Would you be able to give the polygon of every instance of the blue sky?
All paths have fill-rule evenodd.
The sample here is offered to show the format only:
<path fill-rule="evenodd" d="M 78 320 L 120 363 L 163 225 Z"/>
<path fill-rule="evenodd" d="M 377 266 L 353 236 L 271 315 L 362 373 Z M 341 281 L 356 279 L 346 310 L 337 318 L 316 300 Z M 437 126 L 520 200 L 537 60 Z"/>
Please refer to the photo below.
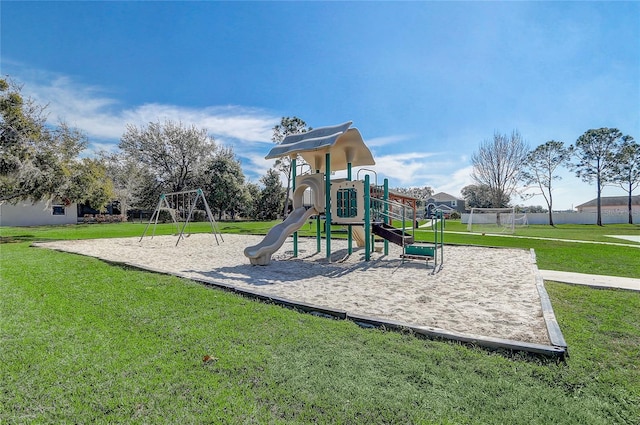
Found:
<path fill-rule="evenodd" d="M 52 123 L 60 118 L 88 133 L 93 149 L 114 149 L 127 124 L 139 125 L 168 118 L 205 127 L 220 144 L 233 146 L 248 178 L 256 182 L 273 163 L 263 159 L 271 147 L 271 128 L 284 116 L 298 116 L 315 128 L 352 120 L 373 152 L 379 179 L 389 178 L 391 186 L 427 186 L 459 196 L 460 188 L 472 182 L 470 157 L 484 139 L 491 139 L 495 131 L 508 133 L 517 128 L 532 148 L 552 139 L 571 144 L 589 128 L 614 127 L 640 140 L 640 2 L 24 2 L 2 1 L 1 8 L 0 72 L 24 84 L 23 92 L 48 105 Z M 565 210 L 595 197 L 595 187 L 579 181 L 567 170 L 556 184 L 554 208 Z M 525 202 L 516 197 L 515 203 L 545 205 L 539 195 Z M 605 188 L 604 195 L 624 194 L 613 187 Z"/>

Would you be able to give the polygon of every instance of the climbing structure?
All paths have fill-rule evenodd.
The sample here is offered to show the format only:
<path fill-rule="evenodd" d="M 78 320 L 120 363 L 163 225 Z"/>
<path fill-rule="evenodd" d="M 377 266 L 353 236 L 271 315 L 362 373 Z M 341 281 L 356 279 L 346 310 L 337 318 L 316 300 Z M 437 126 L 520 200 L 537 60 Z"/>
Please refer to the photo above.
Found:
<path fill-rule="evenodd" d="M 415 224 L 415 205 L 411 208 L 390 198 L 387 179 L 383 188 L 369 182 L 369 175 L 365 175 L 363 180 L 352 180 L 352 168 L 376 164 L 359 131 L 351 126 L 351 121 L 340 125 L 320 128 L 304 133 L 287 136 L 282 143 L 271 149 L 265 159 L 275 159 L 290 156 L 293 176 L 293 209 L 286 219 L 272 228 L 261 242 L 253 246 L 245 248 L 244 253 L 254 265 L 270 265 L 272 255 L 281 247 L 288 236 L 293 234 L 293 254 L 297 257 L 297 231 L 312 217 L 316 218 L 317 253 L 321 251 L 321 218 L 325 220 L 326 259 L 331 259 L 331 225 L 347 226 L 348 252 L 352 253 L 352 241 L 365 248 L 365 260 L 369 261 L 376 235 L 384 240 L 384 252 L 388 255 L 388 242 L 403 246 L 403 258 L 407 258 L 406 248 L 415 243 L 414 235 L 407 232 L 406 223 L 410 222 L 413 229 Z M 310 173 L 296 176 L 296 161 L 299 156 L 311 167 Z M 312 206 L 304 206 L 304 191 L 311 189 Z M 331 179 L 331 173 L 346 170 L 347 177 L 342 179 Z M 400 228 L 395 228 L 393 223 L 399 219 Z"/>
<path fill-rule="evenodd" d="M 293 176 L 294 209 L 285 220 L 270 230 L 265 238 L 259 244 L 245 248 L 244 253 L 254 265 L 266 265 L 270 263 L 272 254 L 280 248 L 288 236 L 293 234 L 294 242 L 294 256 L 297 256 L 297 230 L 313 215 L 317 217 L 318 251 L 320 250 L 320 217 L 325 216 L 326 226 L 327 259 L 331 254 L 331 222 L 333 224 L 331 204 L 332 187 L 331 172 L 347 170 L 347 181 L 351 181 L 351 170 L 353 166 L 375 165 L 370 151 L 365 144 L 359 131 L 351 126 L 352 122 L 347 122 L 340 125 L 320 128 L 304 133 L 287 136 L 282 143 L 271 149 L 265 159 L 276 159 L 285 156 L 290 156 Z M 295 174 L 298 155 L 312 168 L 310 174 L 297 177 Z M 308 210 L 302 205 L 303 194 L 307 187 L 312 190 L 314 203 Z"/>

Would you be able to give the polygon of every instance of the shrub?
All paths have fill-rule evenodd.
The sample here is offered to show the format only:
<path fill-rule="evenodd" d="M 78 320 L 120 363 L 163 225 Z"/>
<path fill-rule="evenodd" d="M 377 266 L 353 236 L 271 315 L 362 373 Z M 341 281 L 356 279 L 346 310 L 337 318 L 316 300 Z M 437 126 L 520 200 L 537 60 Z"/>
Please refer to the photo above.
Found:
<path fill-rule="evenodd" d="M 194 210 L 193 212 L 193 216 L 191 220 L 191 221 L 196 222 L 204 222 L 208 220 L 207 217 L 206 211 L 202 210 Z"/>
<path fill-rule="evenodd" d="M 163 223 L 172 222 L 173 220 L 171 214 L 168 210 L 160 210 L 158 216 L 158 221 L 162 222 Z"/>

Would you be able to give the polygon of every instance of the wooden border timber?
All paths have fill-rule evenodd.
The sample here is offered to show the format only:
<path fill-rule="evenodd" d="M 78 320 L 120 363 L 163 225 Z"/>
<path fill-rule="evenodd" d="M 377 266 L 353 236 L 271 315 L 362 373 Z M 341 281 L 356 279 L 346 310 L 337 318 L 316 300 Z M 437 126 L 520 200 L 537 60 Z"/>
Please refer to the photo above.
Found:
<path fill-rule="evenodd" d="M 540 299 L 543 316 L 546 325 L 549 338 L 552 345 L 560 347 L 563 347 L 566 352 L 566 356 L 568 356 L 567 345 L 558 323 L 556 319 L 550 299 L 544 285 L 544 281 L 537 267 L 537 261 L 535 252 L 532 248 L 530 251 L 535 272 L 536 285 Z"/>

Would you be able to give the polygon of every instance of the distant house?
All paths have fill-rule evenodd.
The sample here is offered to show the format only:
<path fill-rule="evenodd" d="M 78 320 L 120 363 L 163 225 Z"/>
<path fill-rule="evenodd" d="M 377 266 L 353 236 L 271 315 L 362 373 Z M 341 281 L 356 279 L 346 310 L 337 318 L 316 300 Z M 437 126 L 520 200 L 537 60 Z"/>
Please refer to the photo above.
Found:
<path fill-rule="evenodd" d="M 435 210 L 441 210 L 445 215 L 449 215 L 454 212 L 461 214 L 465 211 L 465 200 L 458 198 L 444 192 L 440 192 L 433 195 L 426 200 L 426 206 L 425 211 L 428 218 Z"/>
<path fill-rule="evenodd" d="M 67 203 L 56 201 L 49 203 L 43 201 L 39 201 L 34 203 L 30 201 L 21 201 L 14 205 L 7 202 L 0 203 L 0 226 L 28 226 L 49 225 L 76 224 L 78 220 L 77 207 L 76 203 Z"/>
<path fill-rule="evenodd" d="M 628 196 L 613 196 L 611 197 L 601 197 L 601 208 L 602 214 L 628 214 Z M 584 212 L 597 213 L 597 198 L 593 199 L 580 205 L 576 206 L 577 212 Z M 632 212 L 635 214 L 640 212 L 640 195 L 632 196 Z"/>

